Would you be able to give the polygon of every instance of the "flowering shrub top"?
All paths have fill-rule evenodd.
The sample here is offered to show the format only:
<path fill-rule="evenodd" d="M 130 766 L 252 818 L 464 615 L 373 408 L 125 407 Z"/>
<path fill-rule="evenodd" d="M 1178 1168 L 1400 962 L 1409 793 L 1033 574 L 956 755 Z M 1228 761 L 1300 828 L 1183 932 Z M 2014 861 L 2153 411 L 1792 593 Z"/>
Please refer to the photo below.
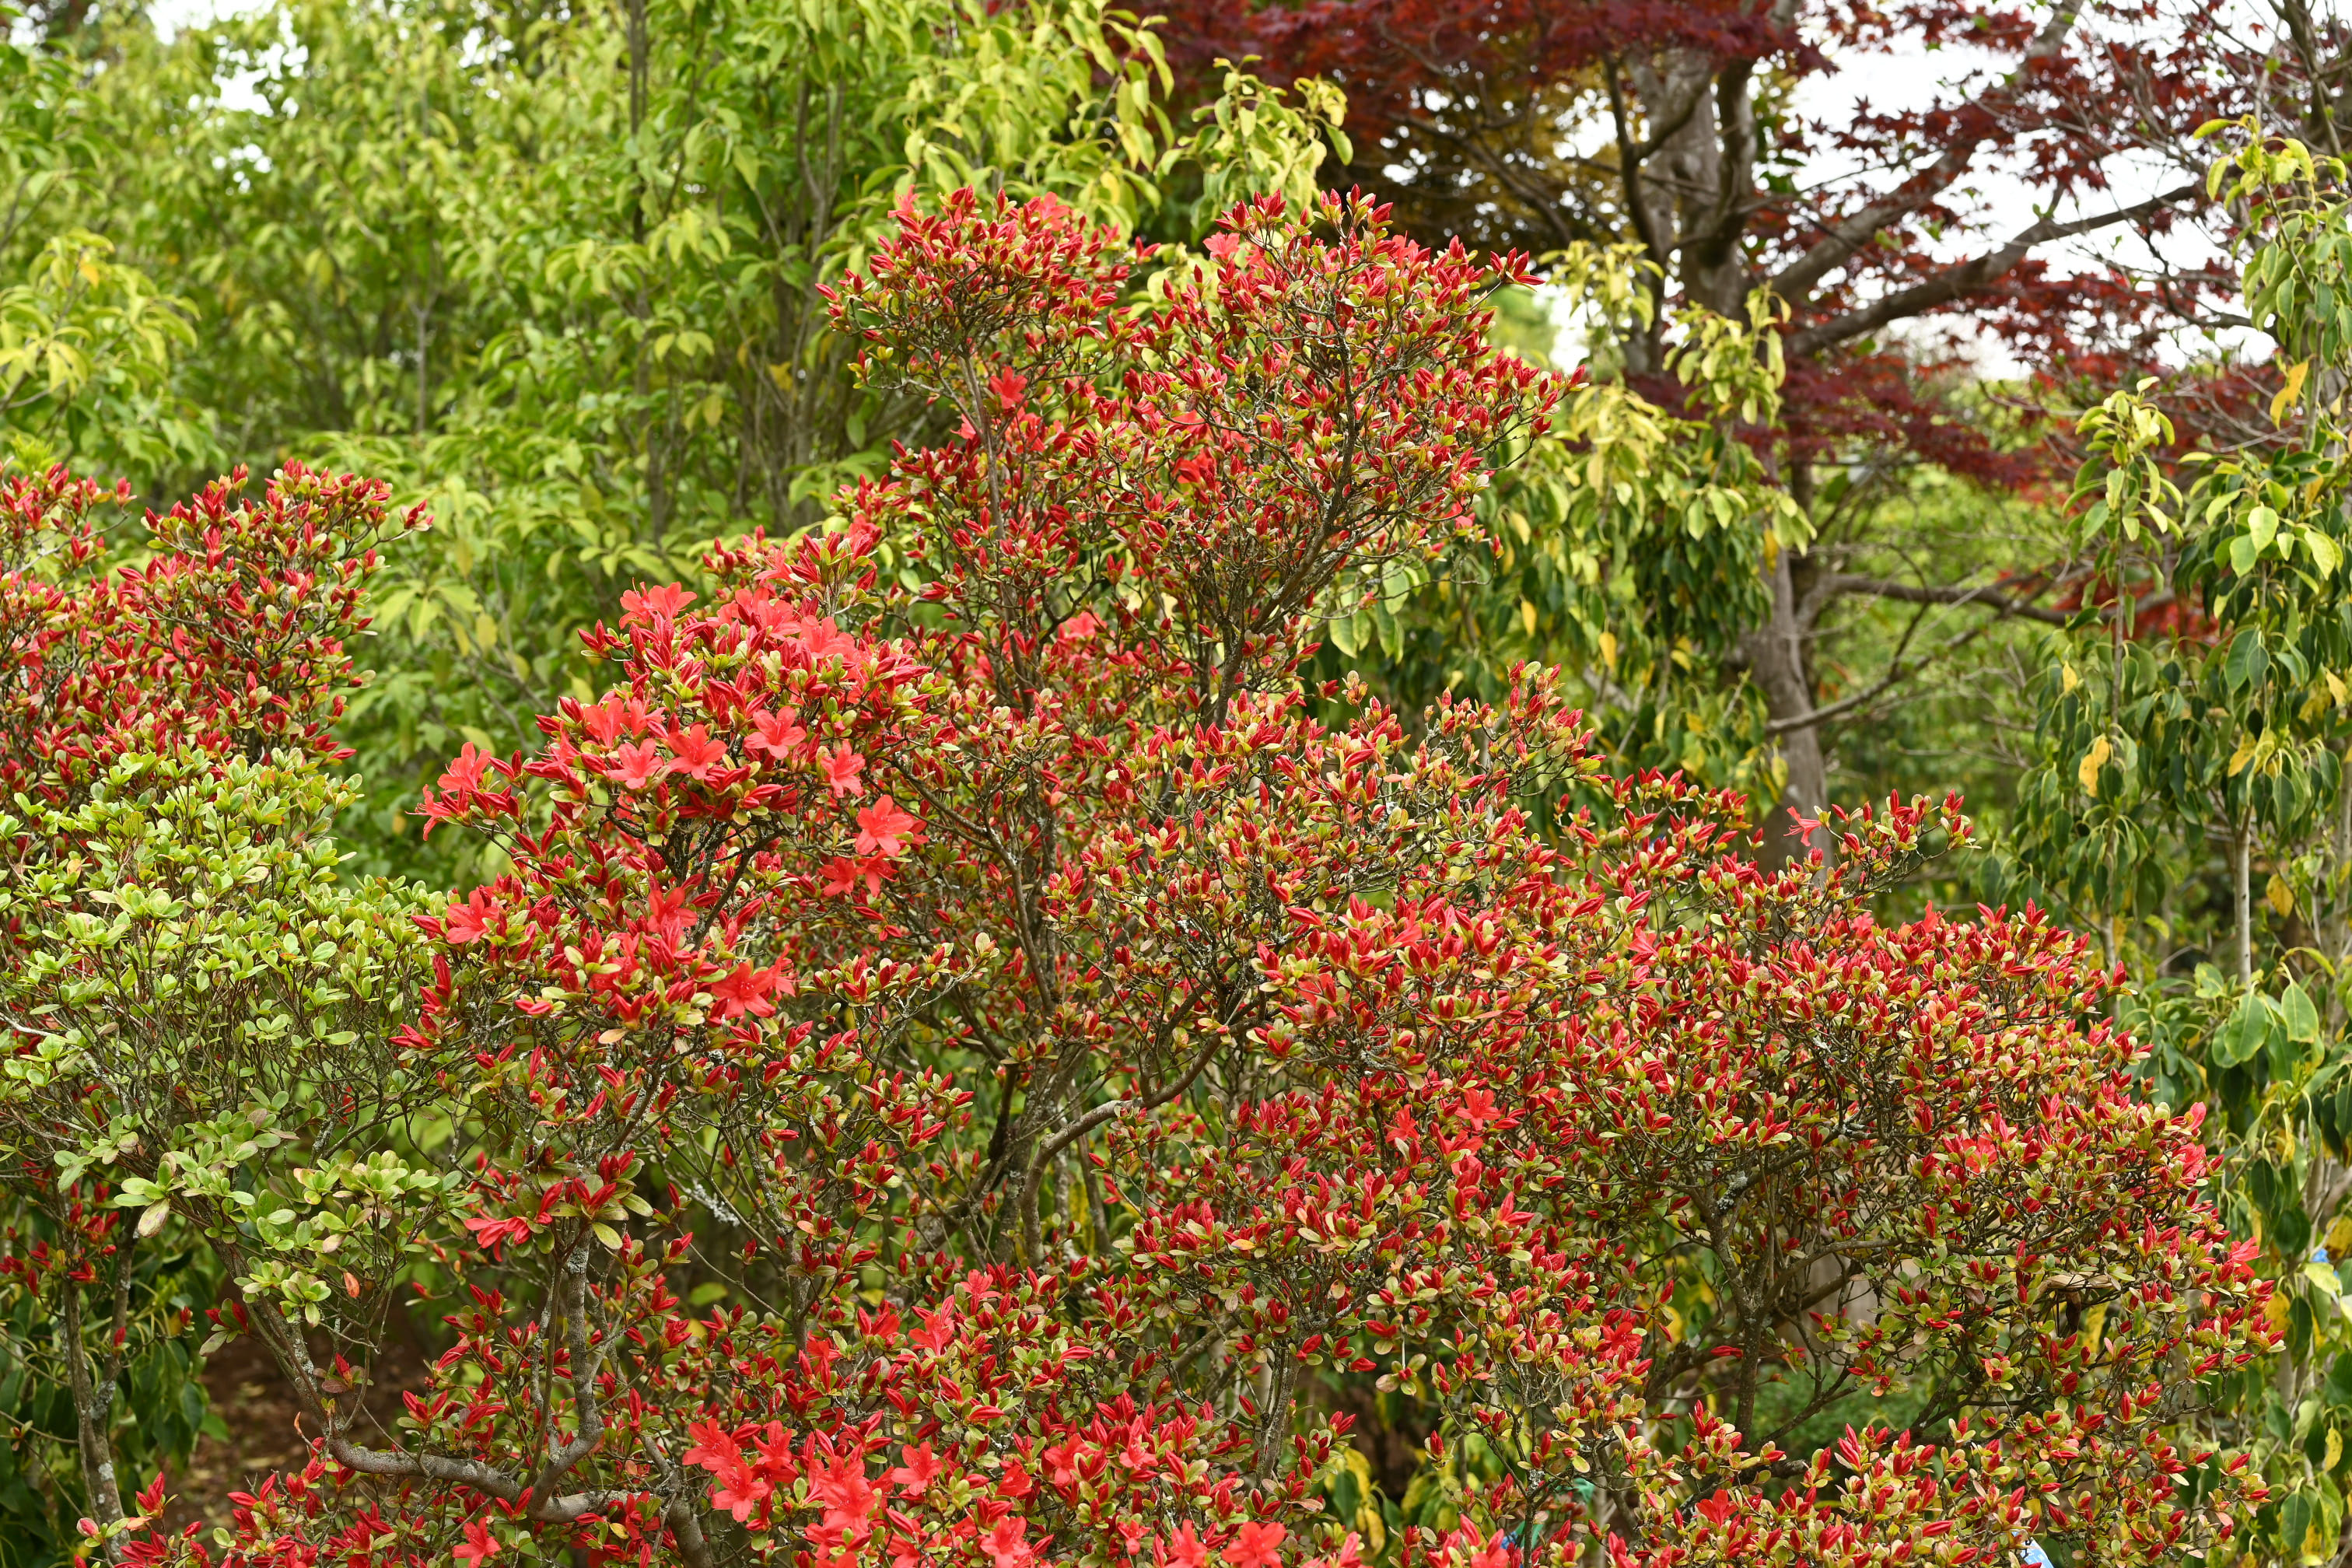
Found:
<path fill-rule="evenodd" d="M 391 522 L 380 482 L 309 473 L 296 465 L 269 486 L 264 500 L 232 503 L 241 473 L 146 523 L 150 537 L 141 563 L 103 574 L 104 542 L 89 513 L 110 498 L 101 487 L 58 470 L 0 483 L 0 634 L 7 647 L 0 784 L 48 799 L 68 798 L 122 754 L 178 749 L 256 757 L 280 747 L 329 756 L 345 755 L 330 733 L 357 680 L 341 639 L 365 626 L 358 604 L 379 537 L 416 521 Z"/>

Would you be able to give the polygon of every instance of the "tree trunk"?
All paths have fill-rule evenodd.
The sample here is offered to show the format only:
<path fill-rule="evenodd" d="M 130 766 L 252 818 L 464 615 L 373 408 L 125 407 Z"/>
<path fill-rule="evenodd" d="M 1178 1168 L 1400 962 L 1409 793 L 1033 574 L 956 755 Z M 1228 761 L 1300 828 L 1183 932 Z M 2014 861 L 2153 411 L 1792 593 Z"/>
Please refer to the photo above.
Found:
<path fill-rule="evenodd" d="M 2235 909 L 2237 974 L 2242 986 L 2251 986 L 2253 973 L 2252 927 L 2251 855 L 2253 834 L 2250 812 L 2238 826 L 2234 842 L 2233 896 Z"/>
<path fill-rule="evenodd" d="M 120 1483 L 110 1441 L 110 1417 L 115 1390 L 111 1377 L 101 1383 L 92 1369 L 83 1341 L 85 1328 L 81 1285 L 68 1282 L 63 1303 L 63 1324 L 70 1396 L 76 1415 L 79 1455 L 93 1521 L 102 1527 L 113 1526 L 124 1519 Z M 120 1562 L 120 1542 L 109 1541 L 102 1549 L 107 1563 Z M 127 1272 L 127 1259 L 120 1266 Z"/>
<path fill-rule="evenodd" d="M 1770 574 L 1772 608 L 1766 625 L 1745 640 L 1749 670 L 1766 698 L 1769 717 L 1777 724 L 1794 725 L 1780 731 L 1777 751 L 1785 775 L 1779 801 L 1763 814 L 1766 862 L 1776 867 L 1801 859 L 1809 847 L 1830 848 L 1827 830 L 1816 830 L 1809 838 L 1797 828 L 1792 812 L 1817 822 L 1826 806 L 1826 777 L 1818 724 L 1801 722 L 1814 713 L 1813 691 L 1805 659 L 1805 630 L 1797 617 L 1790 551 L 1778 550 Z"/>
<path fill-rule="evenodd" d="M 2352 747 L 2336 752 L 2338 777 L 2333 819 L 2326 834 L 2326 856 L 2315 891 L 2315 919 L 2320 950 L 2339 975 L 2352 952 L 2352 879 L 2347 873 L 2347 864 L 2352 862 Z M 2331 1036 L 2344 1032 L 2347 1013 L 2336 985 L 2327 985 L 2321 994 L 2326 1029 Z"/>

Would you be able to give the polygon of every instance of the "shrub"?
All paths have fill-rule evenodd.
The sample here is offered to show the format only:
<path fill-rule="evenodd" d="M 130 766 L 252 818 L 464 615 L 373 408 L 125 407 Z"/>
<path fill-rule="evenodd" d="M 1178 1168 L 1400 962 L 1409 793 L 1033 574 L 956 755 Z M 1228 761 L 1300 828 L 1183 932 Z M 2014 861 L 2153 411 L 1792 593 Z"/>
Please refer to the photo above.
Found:
<path fill-rule="evenodd" d="M 2270 1343 L 2267 1294 L 2206 1203 L 2199 1122 L 2140 1100 L 2084 945 L 2032 914 L 1880 924 L 1873 900 L 1966 826 L 1954 802 L 1848 820 L 1837 865 L 1758 871 L 1737 800 L 1666 778 L 1606 776 L 1546 671 L 1521 670 L 1500 705 L 1443 702 L 1412 727 L 1350 688 L 1298 689 L 1318 627 L 1465 530 L 1491 452 L 1547 416 L 1554 384 L 1485 344 L 1482 298 L 1521 269 L 1417 248 L 1361 199 L 1234 213 L 1206 269 L 1130 303 L 1129 247 L 1057 206 L 964 196 L 900 229 L 833 302 L 866 369 L 950 404 L 961 431 L 845 498 L 838 528 L 716 552 L 709 595 L 644 588 L 588 640 L 614 683 L 544 717 L 534 752 L 457 758 L 424 806 L 431 824 L 485 835 L 508 870 L 421 922 L 433 969 L 412 1023 L 308 1079 L 268 1215 L 204 1123 L 124 1112 L 143 1184 L 110 1198 L 224 1248 L 238 1288 L 218 1327 L 260 1336 L 295 1384 L 316 1458 L 240 1500 L 227 1540 L 118 1531 L 108 1548 L 134 1562 L 684 1561 L 971 1564 L 1423 1562 L 1985 1561 L 2039 1540 L 2106 1561 L 2151 1563 L 2228 1535 L 2238 1462 L 2177 1446 L 2202 1383 Z M 446 1348 L 391 1431 L 373 1431 L 358 1396 L 394 1289 L 447 1299 Z M 120 1069 L 38 1025 L 20 1047 L 56 1086 L 23 1100 L 26 1147 Z M 1366 1504 L 1346 1450 L 1366 1415 L 1425 1454 L 1414 1520 Z"/>
<path fill-rule="evenodd" d="M 12 801 L 1 816 L 0 929 L 6 931 L 0 1006 L 14 1034 L 0 1106 L 12 1223 L 0 1265 L 20 1306 L 10 1332 L 8 1398 L 19 1423 L 10 1512 L 20 1533 L 55 1538 L 76 1470 L 91 1526 L 111 1544 L 124 1526 L 118 1445 L 133 1459 L 186 1453 L 202 1415 L 182 1333 L 225 1268 L 245 1292 L 271 1291 L 315 1318 L 310 1300 L 329 1289 L 308 1259 L 353 1239 L 347 1208 L 321 1225 L 317 1206 L 393 1179 L 366 1145 L 385 1130 L 386 1103 L 337 1091 L 362 1083 L 385 1093 L 411 1081 L 388 1043 L 422 976 L 422 935 L 406 928 L 415 901 L 396 887 L 343 884 L 328 824 L 352 793 L 326 770 L 343 756 L 330 733 L 354 679 L 342 641 L 366 625 L 357 611 L 375 539 L 406 525 L 387 519 L 383 486 L 289 468 L 258 503 L 232 500 L 240 475 L 163 516 L 150 516 L 141 560 L 109 574 L 99 521 L 115 497 L 58 471 L 0 483 L 0 781 Z M 42 1438 L 69 1445 L 79 1463 L 60 1477 Z M 404 1202 L 383 1210 L 377 1232 L 412 1228 Z"/>

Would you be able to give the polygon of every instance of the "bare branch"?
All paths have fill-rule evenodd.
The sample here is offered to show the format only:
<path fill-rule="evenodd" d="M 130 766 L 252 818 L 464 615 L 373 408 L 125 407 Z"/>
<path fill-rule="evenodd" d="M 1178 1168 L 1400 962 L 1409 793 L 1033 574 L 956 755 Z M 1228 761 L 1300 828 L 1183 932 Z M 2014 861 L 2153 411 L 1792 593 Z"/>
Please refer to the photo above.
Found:
<path fill-rule="evenodd" d="M 1019 1198 L 1020 1212 L 1033 1262 L 1040 1243 L 1036 1205 L 1044 1171 L 1050 1161 L 1084 1136 L 1111 1120 L 1139 1110 L 1153 1110 L 1171 1101 L 1189 1089 L 1225 1041 L 1223 1037 L 1213 1034 L 1184 1074 L 1162 1089 L 1140 1099 L 1123 1099 L 1097 1107 L 1045 1140 L 1029 1164 Z"/>
<path fill-rule="evenodd" d="M 1829 595 L 1858 595 L 1915 604 L 1959 605 L 1975 605 L 1993 610 L 2000 616 L 2022 618 L 2057 626 L 2068 626 L 2074 617 L 2069 614 L 2032 604 L 1990 585 L 1973 587 L 1915 584 L 1869 577 L 1842 575 L 1830 580 Z"/>
<path fill-rule="evenodd" d="M 2059 223 L 2046 218 L 2018 234 L 2000 248 L 1940 271 L 1921 283 L 1891 293 L 1865 308 L 1790 334 L 1785 351 L 1792 356 L 1805 355 L 1985 289 L 2016 266 L 2036 245 L 2125 223 L 2139 223 L 2160 210 L 2197 196 L 2201 186 L 2190 182 L 2137 204 L 2093 217 Z"/>
<path fill-rule="evenodd" d="M 1815 727 L 1862 708 L 1932 665 L 1981 637 L 2005 616 L 1983 621 L 1925 656 L 1906 666 L 1903 658 L 1926 611 L 1924 606 L 1906 629 L 1885 676 L 1866 689 L 1803 714 L 1767 723 L 1766 733 L 1772 736 Z"/>
<path fill-rule="evenodd" d="M 1612 124 L 1620 152 L 1620 170 L 1630 219 L 1650 261 L 1664 268 L 1671 259 L 1659 239 L 1643 198 L 1640 171 L 1641 159 L 1632 137 L 1630 113 L 1614 61 L 1605 62 L 1603 73 L 1611 105 Z"/>

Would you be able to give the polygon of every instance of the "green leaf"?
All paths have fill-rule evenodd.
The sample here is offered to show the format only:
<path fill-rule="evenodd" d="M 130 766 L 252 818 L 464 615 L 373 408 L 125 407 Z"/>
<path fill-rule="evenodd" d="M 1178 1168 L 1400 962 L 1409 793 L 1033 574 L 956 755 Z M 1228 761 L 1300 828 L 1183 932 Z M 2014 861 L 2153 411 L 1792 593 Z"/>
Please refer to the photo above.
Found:
<path fill-rule="evenodd" d="M 2290 982 L 2282 994 L 2279 1004 L 2288 1038 L 2298 1043 L 2314 1043 L 2319 1038 L 2320 1018 L 2314 1001 L 2298 983 Z"/>
<path fill-rule="evenodd" d="M 2262 633 L 2257 627 L 2247 627 L 2240 632 L 2227 655 L 2224 670 L 2228 684 L 2233 690 L 2244 690 L 2259 684 L 2267 673 L 2270 660 Z"/>
<path fill-rule="evenodd" d="M 2249 992 L 2213 1036 L 2210 1047 L 2210 1059 L 2217 1068 L 2233 1068 L 2250 1061 L 2268 1042 L 2273 1012 L 2269 1001 L 2258 993 Z"/>
<path fill-rule="evenodd" d="M 2254 507 L 2249 516 L 2247 536 L 2257 554 L 2270 546 L 2279 531 L 2280 520 L 2278 512 L 2268 505 Z"/>
<path fill-rule="evenodd" d="M 2286 1500 L 2280 1510 L 2279 1540 L 2283 1550 L 2292 1561 L 2300 1562 L 2302 1543 L 2308 1530 L 2312 1513 L 2312 1499 L 2306 1494 L 2298 1492 Z"/>
<path fill-rule="evenodd" d="M 2300 532 L 2301 542 L 2323 578 L 2332 577 L 2341 563 L 2342 551 L 2336 542 L 2317 529 L 2306 528 Z"/>

